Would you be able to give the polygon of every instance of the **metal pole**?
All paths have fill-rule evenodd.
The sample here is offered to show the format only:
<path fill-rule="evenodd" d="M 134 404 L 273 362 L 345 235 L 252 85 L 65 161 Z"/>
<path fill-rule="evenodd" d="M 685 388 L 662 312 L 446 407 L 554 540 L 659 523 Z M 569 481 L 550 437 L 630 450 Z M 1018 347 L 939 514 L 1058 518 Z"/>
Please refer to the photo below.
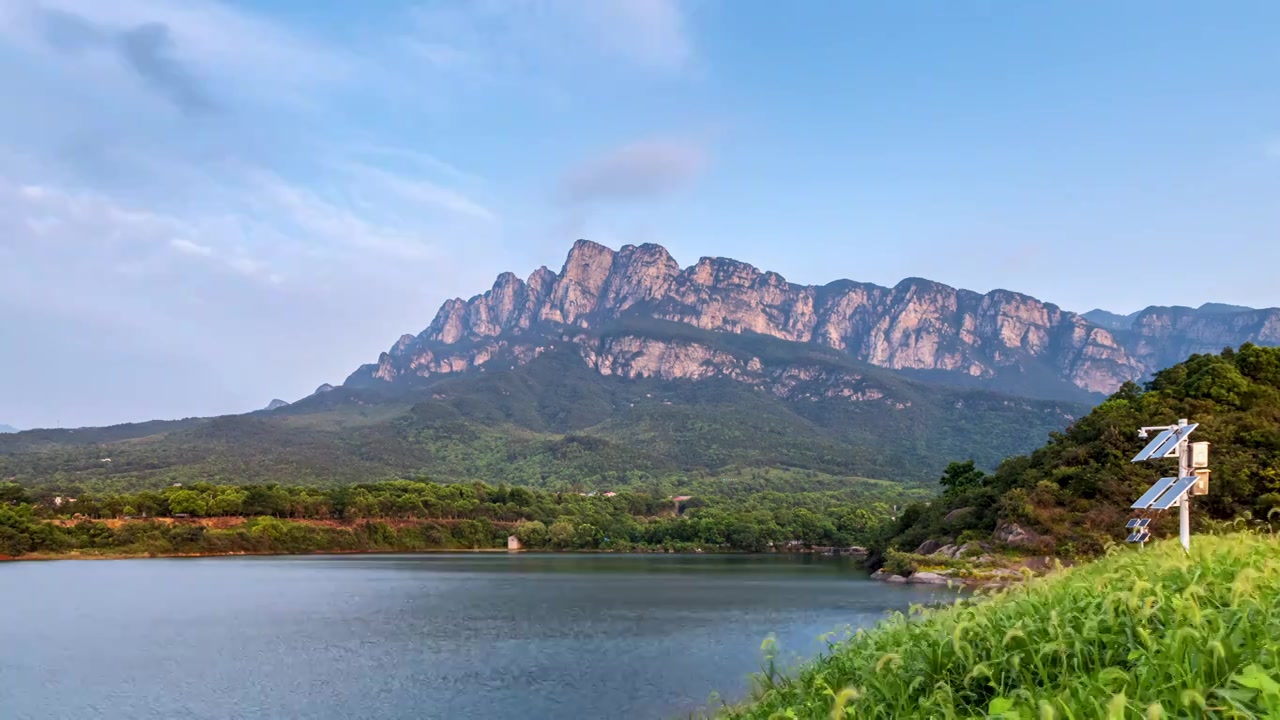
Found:
<path fill-rule="evenodd" d="M 1190 544 L 1190 496 L 1188 495 L 1181 500 L 1180 507 L 1180 533 L 1181 543 L 1185 551 L 1189 552 Z"/>
<path fill-rule="evenodd" d="M 1189 490 L 1181 500 L 1179 509 L 1180 527 L 1180 539 L 1185 552 L 1189 552 L 1190 546 L 1190 503 L 1191 495 Z M 1178 460 L 1179 470 L 1178 478 L 1191 476 L 1191 462 L 1189 442 L 1189 436 L 1184 436 L 1179 444 L 1179 456 Z M 1189 421 L 1181 419 L 1178 424 L 1185 427 Z"/>

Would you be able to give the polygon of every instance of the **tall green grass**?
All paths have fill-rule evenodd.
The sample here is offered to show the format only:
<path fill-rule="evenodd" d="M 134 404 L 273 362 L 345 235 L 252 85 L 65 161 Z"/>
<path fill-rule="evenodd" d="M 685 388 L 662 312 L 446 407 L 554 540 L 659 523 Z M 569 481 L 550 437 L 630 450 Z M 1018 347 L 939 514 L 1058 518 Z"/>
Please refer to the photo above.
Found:
<path fill-rule="evenodd" d="M 1142 549 L 1116 547 L 1099 561 L 945 609 L 917 611 L 914 617 L 898 615 L 831 648 L 831 652 L 788 677 L 769 667 L 757 679 L 753 702 L 721 711 L 728 718 L 1152 718 L 1169 717 L 1280 718 L 1280 541 L 1272 535 L 1196 536 L 1189 556 L 1172 540 Z"/>

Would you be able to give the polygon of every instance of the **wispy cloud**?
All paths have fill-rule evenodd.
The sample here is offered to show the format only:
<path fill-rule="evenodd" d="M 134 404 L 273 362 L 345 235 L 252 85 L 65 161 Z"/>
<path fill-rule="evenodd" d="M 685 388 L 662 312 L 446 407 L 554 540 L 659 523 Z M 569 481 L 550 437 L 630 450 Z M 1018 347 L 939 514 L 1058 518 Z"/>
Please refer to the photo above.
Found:
<path fill-rule="evenodd" d="M 611 2 L 582 3 L 566 0 L 565 4 L 583 14 L 588 29 L 601 48 L 609 48 L 621 53 L 638 63 L 662 69 L 677 69 L 686 66 L 693 57 L 693 46 L 686 28 L 687 21 L 682 6 L 675 0 L 615 0 Z"/>
<path fill-rule="evenodd" d="M 570 170 L 560 184 L 560 198 L 569 203 L 588 203 L 600 201 L 624 201 L 658 197 L 672 192 L 688 184 L 706 168 L 708 161 L 707 151 L 701 144 L 687 140 L 671 139 L 652 139 L 623 145 L 589 159 Z"/>
<path fill-rule="evenodd" d="M 215 253 L 211 247 L 194 242 L 185 238 L 174 238 L 170 240 L 170 246 L 180 253 L 200 257 L 210 257 Z"/>
<path fill-rule="evenodd" d="M 148 23 L 130 29 L 122 33 L 117 40 L 124 58 L 143 80 L 185 112 L 196 114 L 212 111 L 215 106 L 206 89 L 190 70 L 174 56 L 173 42 L 169 28 L 161 23 Z"/>
<path fill-rule="evenodd" d="M 352 80 L 358 63 L 351 55 L 295 32 L 285 26 L 229 4 L 214 2 L 173 2 L 169 0 L 114 0 L 105 3 L 94 0 L 14 0 L 16 9 L 7 24 L 11 32 L 22 32 L 32 25 L 44 26 L 54 17 L 64 30 L 75 27 L 114 37 L 147 27 L 163 27 L 166 62 L 179 63 L 184 67 L 199 67 L 210 75 L 239 79 L 242 85 L 292 85 L 297 91 Z"/>
<path fill-rule="evenodd" d="M 572 0 L 445 0 L 417 10 L 406 46 L 436 67 L 465 71 L 499 81 L 505 78 L 543 76 L 563 71 L 579 76 L 606 65 L 619 63 L 664 73 L 686 69 L 697 56 L 689 31 L 686 3 L 679 0 L 611 0 L 595 2 Z"/>
<path fill-rule="evenodd" d="M 38 342 L 34 329 L 55 318 L 67 338 L 93 337 L 102 354 L 97 379 L 67 386 L 83 393 L 134 377 L 139 357 L 182 356 L 174 367 L 236 371 L 231 386 L 270 397 L 339 377 L 407 328 L 424 327 L 441 297 L 469 293 L 528 251 L 528 237 L 508 237 L 511 226 L 538 227 L 547 208 L 509 193 L 530 192 L 525 178 L 493 180 L 483 175 L 506 154 L 486 152 L 492 142 L 467 124 L 508 121 L 495 113 L 555 113 L 626 84 L 680 82 L 698 57 L 681 0 L 434 0 L 426 11 L 379 7 L 380 19 L 336 37 L 321 24 L 272 16 L 275 6 L 222 0 L 0 0 L 0 85 L 24 100 L 0 112 L 0 317 L 7 342 Z M 571 184 L 575 203 L 661 194 L 696 176 L 705 154 L 692 144 L 658 141 L 585 161 Z M 182 402 L 186 413 L 235 410 L 194 379 Z M 108 412 L 110 419 L 138 419 L 130 409 L 128 400 Z M 276 352 L 275 372 L 262 373 L 262 352 Z M 27 408 L 35 416 L 49 411 L 34 395 Z M 530 164 L 556 161 L 555 156 L 530 158 Z"/>
<path fill-rule="evenodd" d="M 378 168 L 366 165 L 352 164 L 347 167 L 346 172 L 359 182 L 376 186 L 401 198 L 410 202 L 489 222 L 498 222 L 498 217 L 495 212 L 460 192 L 424 179 L 413 179 Z"/>
<path fill-rule="evenodd" d="M 184 112 L 198 114 L 211 111 L 215 105 L 202 81 L 176 56 L 172 33 L 165 23 L 152 22 L 121 28 L 97 24 L 79 15 L 61 10 L 37 7 L 31 11 L 30 18 L 51 49 L 70 54 L 77 54 L 93 51 L 103 51 L 114 55 L 146 85 Z"/>

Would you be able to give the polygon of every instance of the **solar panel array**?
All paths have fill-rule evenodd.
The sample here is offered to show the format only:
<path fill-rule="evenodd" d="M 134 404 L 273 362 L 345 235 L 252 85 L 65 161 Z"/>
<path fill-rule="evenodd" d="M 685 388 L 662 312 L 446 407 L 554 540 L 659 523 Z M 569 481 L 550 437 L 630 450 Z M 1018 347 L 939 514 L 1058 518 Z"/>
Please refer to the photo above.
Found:
<path fill-rule="evenodd" d="M 1165 441 L 1175 434 L 1176 430 L 1172 429 L 1168 429 L 1160 433 L 1133 458 L 1132 462 L 1140 462 L 1149 459 L 1154 453 L 1157 448 L 1164 444 Z"/>
<path fill-rule="evenodd" d="M 1155 501 L 1170 487 L 1176 482 L 1176 478 L 1163 478 L 1158 481 L 1131 506 L 1131 509 L 1142 510 L 1150 508 Z"/>
<path fill-rule="evenodd" d="M 1134 528 L 1142 529 L 1147 527 L 1150 522 L 1150 518 L 1135 518 L 1128 521 L 1126 525 L 1126 529 L 1136 529 Z"/>
<path fill-rule="evenodd" d="M 1149 532 L 1140 530 L 1130 534 L 1126 539 L 1126 542 L 1131 543 L 1144 543 L 1148 541 L 1151 536 Z"/>
<path fill-rule="evenodd" d="M 1151 459 L 1159 459 L 1173 456 L 1179 443 L 1186 438 L 1198 427 L 1198 423 L 1192 423 L 1187 425 L 1169 429 L 1162 432 L 1145 447 L 1133 458 L 1132 462 L 1139 462 Z"/>
<path fill-rule="evenodd" d="M 1167 510 L 1177 504 L 1187 493 L 1197 480 L 1195 476 L 1180 477 L 1160 498 L 1151 504 L 1151 509 L 1156 510 Z"/>

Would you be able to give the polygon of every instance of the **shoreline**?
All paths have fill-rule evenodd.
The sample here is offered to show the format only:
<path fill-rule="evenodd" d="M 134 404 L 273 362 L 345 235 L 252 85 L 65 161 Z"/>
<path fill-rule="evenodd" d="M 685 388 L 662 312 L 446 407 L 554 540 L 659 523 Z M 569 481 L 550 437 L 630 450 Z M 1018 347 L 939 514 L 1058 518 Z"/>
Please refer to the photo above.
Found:
<path fill-rule="evenodd" d="M 340 549 L 297 552 L 263 551 L 241 551 L 185 553 L 181 552 L 157 553 L 122 553 L 118 552 L 88 553 L 77 551 L 62 553 L 30 553 L 19 556 L 8 556 L 0 555 L 0 563 L 9 562 L 74 560 L 114 560 L 255 556 L 286 556 L 388 554 L 465 553 L 511 553 L 524 551 L 512 551 L 505 548 L 431 548 L 427 549 L 397 550 L 391 549 L 365 550 L 348 550 Z"/>
<path fill-rule="evenodd" d="M 802 555 L 857 558 L 859 556 L 844 554 L 837 555 L 812 551 L 792 551 L 750 552 L 721 549 L 712 551 L 700 550 L 677 551 L 632 549 L 626 551 L 596 550 L 511 549 L 499 547 L 495 548 L 435 548 L 413 549 L 338 549 L 295 552 L 259 551 L 136 553 L 105 552 L 101 553 L 88 553 L 77 551 L 61 553 L 30 553 L 19 556 L 0 555 L 0 564 L 8 562 L 35 562 L 84 560 L 99 561 L 138 559 L 149 559 L 260 556 L 376 555 L 442 554 L 446 553 L 485 554 L 501 553 L 506 554 L 607 555 Z"/>

